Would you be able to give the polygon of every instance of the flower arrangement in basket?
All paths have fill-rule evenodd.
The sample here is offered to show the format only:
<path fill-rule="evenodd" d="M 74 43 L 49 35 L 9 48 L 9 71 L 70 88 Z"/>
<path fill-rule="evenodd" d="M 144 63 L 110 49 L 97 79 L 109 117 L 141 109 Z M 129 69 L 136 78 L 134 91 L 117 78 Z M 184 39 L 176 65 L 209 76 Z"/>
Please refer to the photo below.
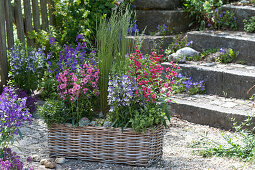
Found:
<path fill-rule="evenodd" d="M 84 52 L 86 46 L 83 42 L 78 42 L 78 45 L 74 48 L 67 46 L 64 51 L 60 52 L 59 61 L 54 64 L 49 61 L 57 56 L 48 57 L 48 69 L 51 76 L 55 80 L 57 88 L 57 94 L 54 98 L 48 99 L 44 105 L 39 108 L 39 113 L 45 120 L 49 127 L 49 147 L 51 156 L 63 156 L 67 158 L 77 158 L 92 161 L 99 161 L 111 163 L 122 163 L 132 165 L 146 166 L 161 158 L 162 154 L 163 138 L 163 125 L 166 125 L 166 118 L 170 119 L 167 107 L 167 103 L 171 102 L 168 98 L 171 94 L 171 87 L 174 83 L 174 79 L 177 75 L 176 70 L 178 69 L 174 63 L 166 70 L 160 65 L 163 60 L 163 56 L 159 55 L 154 52 L 150 55 L 143 55 L 136 47 L 134 52 L 127 56 L 128 51 L 127 44 L 129 43 L 125 37 L 130 23 L 130 16 L 127 12 L 118 17 L 112 18 L 108 21 L 101 21 L 99 28 L 102 32 L 98 31 L 97 37 L 98 49 L 97 55 L 93 50 L 91 53 Z M 77 39 L 80 41 L 85 37 L 79 35 Z M 117 37 L 106 37 L 108 36 L 115 36 L 117 33 Z M 110 34 L 114 30 L 116 34 Z"/>

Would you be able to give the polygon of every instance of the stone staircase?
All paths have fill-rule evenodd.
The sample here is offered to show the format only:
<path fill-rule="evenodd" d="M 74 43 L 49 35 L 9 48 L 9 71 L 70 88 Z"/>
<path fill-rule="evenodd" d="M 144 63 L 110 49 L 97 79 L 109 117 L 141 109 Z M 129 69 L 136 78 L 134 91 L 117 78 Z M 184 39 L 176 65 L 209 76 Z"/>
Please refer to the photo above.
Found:
<path fill-rule="evenodd" d="M 142 48 L 141 51 L 145 53 L 150 53 L 153 46 L 153 41 L 158 42 L 162 40 L 163 36 L 151 36 L 150 33 L 153 32 L 157 32 L 158 25 L 162 26 L 164 23 L 167 27 L 166 34 L 164 37 L 162 48 L 167 48 L 170 42 L 172 42 L 174 37 L 176 33 L 187 32 L 189 23 L 189 18 L 187 14 L 181 8 L 182 5 L 181 0 L 136 0 L 132 3 L 136 6 L 136 17 L 138 28 L 140 32 L 144 31 L 145 35 L 138 38 L 143 40 Z M 136 37 L 130 35 L 129 39 L 136 42 Z"/>
<path fill-rule="evenodd" d="M 231 48 L 235 51 L 240 51 L 237 60 L 245 61 L 245 65 L 237 64 L 233 63 L 229 64 L 224 64 L 197 62 L 189 62 L 184 64 L 180 64 L 182 74 L 192 78 L 195 81 L 205 80 L 206 94 L 192 95 L 178 94 L 172 97 L 173 101 L 170 110 L 172 114 L 188 121 L 229 130 L 233 129 L 232 117 L 239 123 L 255 113 L 254 102 L 248 99 L 255 93 L 255 88 L 251 88 L 255 85 L 255 34 L 247 33 L 243 32 L 243 20 L 255 15 L 255 8 L 251 7 L 245 7 L 225 5 L 222 10 L 229 10 L 235 13 L 239 24 L 238 31 L 192 31 L 187 33 L 188 41 L 193 41 L 193 48 L 197 50 L 217 48 Z M 156 29 L 157 25 L 165 24 L 171 29 L 173 25 L 184 24 L 178 26 L 172 33 L 182 32 L 186 31 L 189 21 L 186 14 L 180 9 L 180 1 L 176 0 L 136 0 L 137 9 L 137 21 L 139 29 L 147 27 L 147 33 Z M 152 39 L 159 39 L 160 37 L 145 36 L 144 39 L 147 39 L 143 42 L 152 42 Z M 165 41 L 165 46 L 172 42 L 171 34 Z M 146 46 L 145 51 L 150 50 L 151 44 Z M 170 63 L 163 63 L 163 67 L 167 67 Z M 251 120 L 255 123 L 255 119 Z"/>

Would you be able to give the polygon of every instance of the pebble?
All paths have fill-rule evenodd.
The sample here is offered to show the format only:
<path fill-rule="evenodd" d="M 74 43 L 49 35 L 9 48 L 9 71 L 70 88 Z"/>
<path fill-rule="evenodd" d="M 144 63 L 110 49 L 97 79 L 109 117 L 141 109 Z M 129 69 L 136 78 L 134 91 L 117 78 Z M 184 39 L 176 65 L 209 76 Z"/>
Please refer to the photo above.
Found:
<path fill-rule="evenodd" d="M 48 158 L 46 159 L 41 159 L 40 164 L 41 165 L 45 165 L 46 162 L 54 162 L 54 159 L 52 158 Z"/>
<path fill-rule="evenodd" d="M 45 168 L 55 169 L 54 168 L 56 167 L 56 163 L 47 161 L 45 164 Z"/>
<path fill-rule="evenodd" d="M 41 158 L 40 156 L 36 154 L 37 155 L 32 155 L 32 160 L 35 162 L 40 162 Z"/>
<path fill-rule="evenodd" d="M 66 163 L 65 162 L 65 158 L 56 158 L 55 163 L 60 164 Z"/>

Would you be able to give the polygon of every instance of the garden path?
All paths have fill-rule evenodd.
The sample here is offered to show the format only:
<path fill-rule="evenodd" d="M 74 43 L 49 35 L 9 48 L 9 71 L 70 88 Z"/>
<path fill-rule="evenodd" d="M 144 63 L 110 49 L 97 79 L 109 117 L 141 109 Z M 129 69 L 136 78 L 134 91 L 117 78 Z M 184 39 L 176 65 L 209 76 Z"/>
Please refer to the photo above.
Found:
<path fill-rule="evenodd" d="M 241 162 L 239 160 L 224 158 L 215 157 L 205 158 L 191 153 L 196 149 L 189 147 L 194 140 L 198 140 L 202 143 L 201 137 L 207 134 L 207 138 L 216 140 L 219 142 L 223 142 L 220 133 L 220 129 L 213 128 L 206 126 L 190 123 L 186 121 L 173 117 L 166 130 L 164 141 L 163 154 L 163 159 L 156 164 L 149 168 L 135 167 L 128 166 L 124 165 L 108 164 L 102 163 L 90 162 L 68 159 L 65 163 L 61 165 L 57 165 L 56 169 L 63 170 L 93 170 L 97 169 L 118 170 L 126 170 L 130 169 L 135 170 L 139 170 L 148 169 L 152 170 L 161 169 L 183 170 L 187 169 L 194 169 L 198 170 L 203 169 L 214 169 L 221 170 L 240 169 L 255 169 L 255 165 L 249 163 Z M 47 158 L 49 154 L 47 150 L 47 128 L 45 124 L 42 119 L 34 119 L 32 125 L 24 124 L 21 130 L 24 134 L 24 138 L 20 142 L 18 146 L 22 148 L 22 151 L 17 151 L 25 161 L 25 157 L 30 156 L 37 154 L 43 158 Z M 32 164 L 36 170 L 44 170 L 45 168 L 37 162 L 33 162 Z M 225 133 L 231 134 L 229 131 Z"/>

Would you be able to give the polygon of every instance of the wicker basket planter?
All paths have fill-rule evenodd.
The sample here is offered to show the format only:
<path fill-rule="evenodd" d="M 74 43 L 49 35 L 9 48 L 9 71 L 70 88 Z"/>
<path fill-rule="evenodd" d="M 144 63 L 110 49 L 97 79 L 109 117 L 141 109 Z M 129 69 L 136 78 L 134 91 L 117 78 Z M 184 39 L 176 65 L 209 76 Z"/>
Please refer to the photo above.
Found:
<path fill-rule="evenodd" d="M 104 162 L 109 163 L 121 163 L 130 165 L 143 166 L 149 166 L 154 162 L 159 160 L 162 156 L 163 136 L 163 125 L 158 126 L 153 129 L 148 129 L 145 134 L 140 134 L 135 132 L 130 128 L 125 129 L 123 133 L 122 133 L 120 128 L 91 127 L 81 127 L 75 128 L 70 125 L 54 125 L 49 128 L 49 144 L 50 156 L 55 157 L 62 156 L 68 158 L 75 158 L 83 160 L 92 161 Z"/>

